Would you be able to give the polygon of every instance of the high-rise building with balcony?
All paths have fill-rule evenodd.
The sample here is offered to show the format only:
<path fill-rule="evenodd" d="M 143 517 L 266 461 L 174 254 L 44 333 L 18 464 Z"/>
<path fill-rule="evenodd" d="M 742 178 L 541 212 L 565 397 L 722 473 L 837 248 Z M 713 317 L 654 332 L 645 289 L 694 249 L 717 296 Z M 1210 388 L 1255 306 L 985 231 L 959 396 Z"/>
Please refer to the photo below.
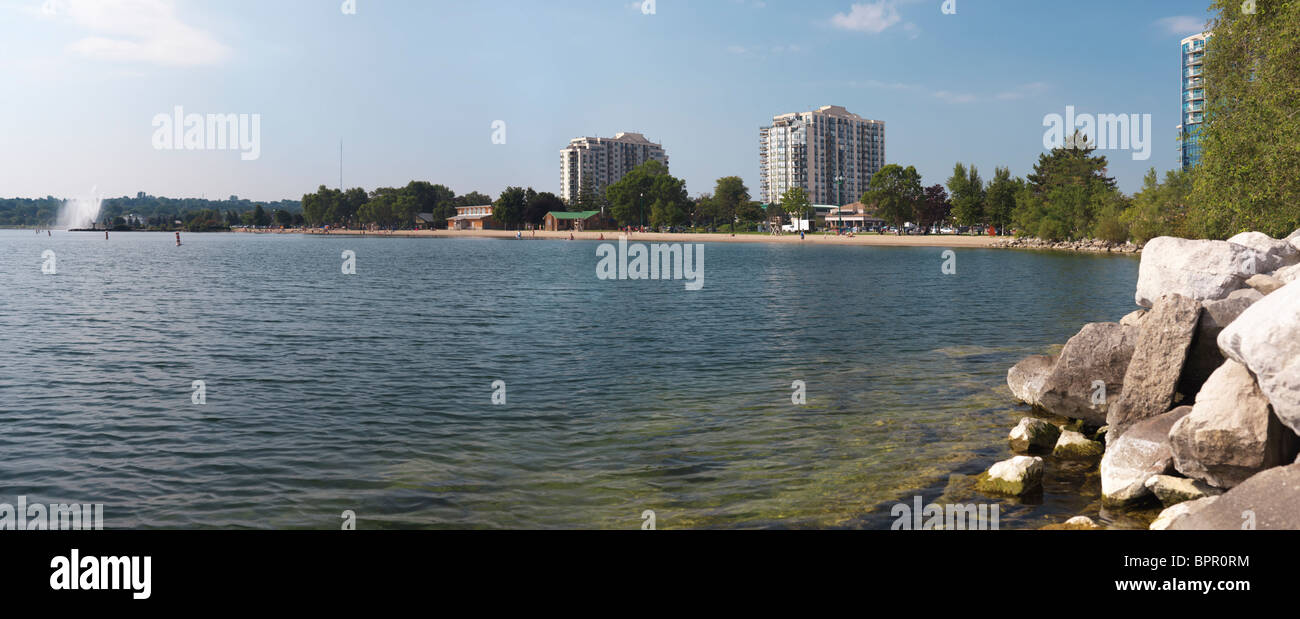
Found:
<path fill-rule="evenodd" d="M 1187 171 L 1199 163 L 1201 149 L 1198 131 L 1204 122 L 1206 103 L 1205 83 L 1203 78 L 1206 45 L 1212 34 L 1206 32 L 1185 38 L 1181 41 L 1182 57 L 1182 104 L 1181 123 L 1179 127 L 1180 156 L 1182 168 Z"/>
<path fill-rule="evenodd" d="M 804 187 L 812 204 L 842 206 L 856 202 L 866 190 L 873 175 L 885 165 L 885 122 L 866 119 L 839 106 L 824 106 L 815 111 L 783 114 L 774 117 L 772 125 L 760 128 L 760 200 L 765 203 L 777 202 L 787 190 L 795 187 Z"/>
<path fill-rule="evenodd" d="M 603 192 L 608 185 L 615 183 L 637 166 L 650 160 L 657 160 L 668 166 L 668 157 L 660 144 L 652 143 L 640 133 L 617 133 L 614 138 L 582 137 L 571 140 L 569 146 L 562 151 L 561 196 L 565 201 L 571 203 L 576 200 L 584 187 L 596 192 Z"/>

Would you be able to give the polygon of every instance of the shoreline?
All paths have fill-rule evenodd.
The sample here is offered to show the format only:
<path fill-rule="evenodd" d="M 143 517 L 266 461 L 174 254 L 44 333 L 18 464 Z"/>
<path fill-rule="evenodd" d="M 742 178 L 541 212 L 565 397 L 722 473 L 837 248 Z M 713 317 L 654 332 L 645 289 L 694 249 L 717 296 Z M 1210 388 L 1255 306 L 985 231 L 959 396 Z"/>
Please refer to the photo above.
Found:
<path fill-rule="evenodd" d="M 987 248 L 997 242 L 1011 237 L 939 235 L 917 235 L 905 236 L 862 234 L 852 237 L 812 233 L 801 239 L 796 233 L 777 236 L 759 234 L 701 233 L 676 233 L 639 232 L 626 235 L 631 242 L 732 243 L 814 244 L 824 246 L 841 245 L 850 246 Z M 517 232 L 501 230 L 473 231 L 450 231 L 444 230 L 422 231 L 405 230 L 376 232 L 353 230 L 332 230 L 328 232 L 313 230 L 277 230 L 273 231 L 239 231 L 245 234 L 296 234 L 314 236 L 336 236 L 400 238 L 499 239 L 514 240 Z M 616 231 L 573 231 L 573 240 L 588 241 L 617 241 L 624 233 Z M 524 231 L 522 240 L 569 240 L 570 232 Z"/>

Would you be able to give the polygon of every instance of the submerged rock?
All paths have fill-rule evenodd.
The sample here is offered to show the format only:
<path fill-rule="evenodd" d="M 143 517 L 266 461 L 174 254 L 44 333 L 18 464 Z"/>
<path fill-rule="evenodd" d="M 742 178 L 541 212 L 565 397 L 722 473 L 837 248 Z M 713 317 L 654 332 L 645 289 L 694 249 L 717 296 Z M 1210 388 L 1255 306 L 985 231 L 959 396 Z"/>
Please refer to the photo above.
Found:
<path fill-rule="evenodd" d="M 1195 334 L 1201 311 L 1201 303 L 1189 297 L 1173 294 L 1160 298 L 1144 320 L 1139 339 L 1124 378 L 1122 391 L 1108 410 L 1107 421 L 1112 437 L 1121 435 L 1135 422 L 1167 412 L 1172 407 L 1177 387 Z"/>
<path fill-rule="evenodd" d="M 1200 499 L 1221 494 L 1223 491 L 1196 480 L 1166 475 L 1156 475 L 1148 479 L 1144 485 L 1167 507 L 1181 503 Z"/>
<path fill-rule="evenodd" d="M 987 494 L 1018 496 L 1026 494 L 1041 487 L 1044 470 L 1042 457 L 1016 456 L 1011 459 L 996 463 L 978 479 L 976 486 L 978 490 Z"/>
<path fill-rule="evenodd" d="M 1256 475 L 1204 506 L 1175 521 L 1170 528 L 1178 530 L 1229 530 L 1250 529 L 1273 530 L 1300 530 L 1300 463 L 1286 466 L 1273 468 Z"/>
<path fill-rule="evenodd" d="M 1092 519 L 1086 516 L 1076 516 L 1063 523 L 1044 526 L 1039 530 L 1101 530 L 1105 528 L 1099 525 Z"/>
<path fill-rule="evenodd" d="M 1082 330 L 1067 342 L 1051 372 L 1044 381 L 1040 400 L 1042 408 L 1062 417 L 1082 420 L 1095 426 L 1106 424 L 1106 401 L 1122 392 L 1124 378 L 1141 331 L 1138 327 L 1126 327 L 1116 323 L 1093 323 L 1084 326 Z"/>
<path fill-rule="evenodd" d="M 1176 294 L 1199 301 L 1222 299 L 1233 291 L 1241 288 L 1249 277 L 1259 272 L 1257 265 L 1263 259 L 1259 252 L 1245 246 L 1225 241 L 1189 240 L 1170 237 L 1161 237 L 1152 240 L 1145 246 L 1140 266 L 1136 297 L 1137 305 L 1150 309 L 1160 297 L 1169 294 Z"/>
<path fill-rule="evenodd" d="M 1173 459 L 1169 444 L 1168 436 L 1172 426 L 1192 411 L 1191 407 L 1185 406 L 1164 414 L 1137 422 L 1118 438 L 1108 436 L 1108 445 L 1100 467 L 1103 501 L 1113 505 L 1132 503 L 1151 495 L 1151 491 L 1144 484 L 1152 476 L 1165 474 L 1173 470 Z"/>
<path fill-rule="evenodd" d="M 1296 445 L 1295 435 L 1276 420 L 1265 397 L 1248 369 L 1236 361 L 1228 360 L 1204 385 L 1190 414 L 1174 425 L 1169 436 L 1176 469 L 1183 474 L 1222 488 L 1234 487 L 1260 471 L 1290 462 L 1295 453 Z"/>
<path fill-rule="evenodd" d="M 1026 358 L 1009 370 L 1007 381 L 1010 389 L 1017 399 L 1032 406 L 1041 407 L 1041 397 L 1046 379 L 1051 372 L 1056 360 L 1053 356 L 1043 355 L 1035 355 Z"/>
<path fill-rule="evenodd" d="M 1049 451 L 1057 444 L 1057 439 L 1061 431 L 1054 425 L 1041 420 L 1024 417 L 1011 432 L 1009 436 L 1010 447 L 1014 452 L 1024 453 L 1034 451 Z"/>
<path fill-rule="evenodd" d="M 1104 445 L 1097 441 L 1091 440 L 1079 432 L 1064 430 L 1060 434 L 1052 453 L 1054 457 L 1065 459 L 1082 459 L 1098 457 L 1104 453 L 1105 449 Z"/>
<path fill-rule="evenodd" d="M 1245 365 L 1256 377 L 1261 391 L 1269 400 L 1278 419 L 1293 431 L 1300 432 L 1300 283 L 1293 283 L 1262 299 L 1243 312 L 1240 317 L 1221 332 L 1218 342 L 1223 353 L 1232 359 Z"/>
<path fill-rule="evenodd" d="M 1219 497 L 1211 496 L 1176 504 L 1163 510 L 1156 519 L 1149 527 L 1150 530 L 1167 530 L 1183 518 L 1195 512 L 1210 506 Z"/>

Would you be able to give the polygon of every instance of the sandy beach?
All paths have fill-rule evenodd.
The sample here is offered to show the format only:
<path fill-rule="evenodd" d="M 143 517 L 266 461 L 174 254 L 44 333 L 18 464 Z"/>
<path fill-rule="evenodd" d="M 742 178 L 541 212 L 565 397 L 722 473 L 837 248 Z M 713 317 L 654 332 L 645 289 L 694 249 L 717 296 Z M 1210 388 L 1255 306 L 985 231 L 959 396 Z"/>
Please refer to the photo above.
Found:
<path fill-rule="evenodd" d="M 1010 237 L 945 235 L 911 236 L 860 234 L 852 237 L 818 233 L 808 234 L 802 241 L 797 234 L 787 234 L 779 236 L 751 234 L 707 233 L 632 233 L 628 240 L 668 243 L 788 243 L 912 247 L 987 247 L 995 242 Z M 388 237 L 513 239 L 517 232 L 499 230 L 477 231 L 452 231 L 444 230 L 422 231 L 383 231 L 379 232 L 352 230 L 287 230 L 283 231 L 264 231 L 256 233 L 297 234 L 313 234 L 335 236 L 365 236 Z M 617 231 L 550 232 L 544 231 L 524 231 L 524 240 L 568 240 L 572 233 L 574 240 L 617 240 L 621 233 Z"/>

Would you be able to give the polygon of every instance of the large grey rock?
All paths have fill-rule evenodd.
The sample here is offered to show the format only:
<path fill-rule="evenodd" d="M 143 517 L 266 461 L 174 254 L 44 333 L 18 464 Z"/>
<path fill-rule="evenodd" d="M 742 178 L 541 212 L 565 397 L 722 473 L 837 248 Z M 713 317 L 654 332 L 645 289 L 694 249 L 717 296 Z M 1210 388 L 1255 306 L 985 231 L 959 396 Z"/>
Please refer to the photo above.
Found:
<path fill-rule="evenodd" d="M 1187 476 L 1201 480 L 1220 488 L 1231 488 L 1264 469 L 1289 463 L 1295 455 L 1295 435 L 1278 422 L 1271 412 L 1270 406 L 1248 369 L 1236 361 L 1228 360 L 1204 385 L 1190 414 L 1172 427 L 1169 437 L 1176 470 Z"/>
<path fill-rule="evenodd" d="M 1055 363 L 1055 358 L 1047 355 L 1035 355 L 1026 358 L 1009 370 L 1007 381 L 1010 389 L 1017 399 L 1032 406 L 1041 406 L 1041 396 L 1046 378 L 1050 374 Z"/>
<path fill-rule="evenodd" d="M 1218 339 L 1219 346 L 1226 356 L 1243 364 L 1254 373 L 1262 393 L 1267 397 L 1280 421 L 1294 431 L 1300 432 L 1300 283 L 1292 283 L 1252 305 L 1235 321 L 1222 331 Z"/>
<path fill-rule="evenodd" d="M 1161 297 L 1144 320 L 1134 353 L 1124 378 L 1122 391 L 1108 411 L 1107 423 L 1110 427 L 1110 436 L 1120 436 L 1135 422 L 1167 412 L 1172 407 L 1177 387 L 1195 334 L 1201 311 L 1201 303 L 1191 298 L 1175 294 Z"/>
<path fill-rule="evenodd" d="M 1287 237 L 1288 242 L 1290 242 L 1294 246 L 1300 249 L 1300 230 L 1297 230 Z"/>
<path fill-rule="evenodd" d="M 1219 497 L 1213 496 L 1175 504 L 1163 510 L 1149 527 L 1150 530 L 1166 530 L 1172 528 L 1174 524 L 1190 514 L 1205 508 L 1212 504 Z"/>
<path fill-rule="evenodd" d="M 1227 242 L 1242 245 L 1259 252 L 1259 260 L 1257 264 L 1257 273 L 1268 273 L 1283 267 L 1300 263 L 1300 249 L 1287 240 L 1274 239 L 1268 235 L 1260 232 L 1246 232 L 1228 239 Z"/>
<path fill-rule="evenodd" d="M 1241 288 L 1249 277 L 1259 272 L 1257 265 L 1261 260 L 1260 254 L 1249 247 L 1224 241 L 1179 239 L 1172 237 L 1160 237 L 1150 241 L 1144 248 L 1140 266 L 1136 297 L 1137 305 L 1151 309 L 1157 299 L 1168 294 L 1177 294 L 1200 301 L 1222 299 L 1233 291 Z"/>
<path fill-rule="evenodd" d="M 996 494 L 1016 496 L 1023 495 L 1041 487 L 1044 470 L 1042 457 L 1016 456 L 1011 459 L 996 463 L 989 470 L 977 480 L 976 486 L 979 491 L 989 494 Z"/>
<path fill-rule="evenodd" d="M 1222 490 L 1211 486 L 1201 481 L 1186 478 L 1167 475 L 1154 475 L 1145 482 L 1145 486 L 1157 497 L 1163 505 L 1170 506 L 1184 502 L 1197 500 L 1209 496 L 1215 496 L 1222 494 Z"/>
<path fill-rule="evenodd" d="M 1025 453 L 1033 451 L 1041 452 L 1051 450 L 1055 445 L 1060 433 L 1059 429 L 1053 424 L 1037 419 L 1024 417 L 1010 433 L 1009 442 L 1012 450 L 1019 453 Z"/>
<path fill-rule="evenodd" d="M 1141 331 L 1138 327 L 1125 327 L 1115 323 L 1093 323 L 1084 326 L 1082 330 L 1067 342 L 1051 372 L 1044 382 L 1040 400 L 1042 408 L 1064 417 L 1079 419 L 1095 426 L 1106 424 L 1106 403 L 1122 392 L 1124 377 Z M 1104 398 L 1094 396 L 1101 395 L 1096 383 L 1104 385 Z"/>
<path fill-rule="evenodd" d="M 1181 407 L 1173 411 L 1137 422 L 1117 439 L 1110 440 L 1100 466 L 1103 501 L 1111 505 L 1131 503 L 1152 495 L 1150 491 L 1144 483 L 1153 476 L 1167 474 L 1173 470 L 1173 460 L 1168 441 L 1169 431 L 1175 423 L 1191 412 L 1191 407 Z"/>
<path fill-rule="evenodd" d="M 1232 530 L 1249 529 L 1272 530 L 1300 530 L 1300 463 L 1286 466 L 1273 468 L 1255 475 L 1226 493 L 1218 497 L 1201 509 L 1196 509 L 1187 515 L 1175 521 L 1170 528 L 1176 530 Z"/>
<path fill-rule="evenodd" d="M 1234 321 L 1249 307 L 1265 296 L 1254 289 L 1246 288 L 1231 293 L 1226 299 L 1202 302 L 1203 310 L 1178 389 L 1179 393 L 1192 397 L 1199 393 L 1203 385 L 1212 373 L 1222 366 L 1225 358 L 1218 346 L 1218 337 L 1222 330 Z"/>

